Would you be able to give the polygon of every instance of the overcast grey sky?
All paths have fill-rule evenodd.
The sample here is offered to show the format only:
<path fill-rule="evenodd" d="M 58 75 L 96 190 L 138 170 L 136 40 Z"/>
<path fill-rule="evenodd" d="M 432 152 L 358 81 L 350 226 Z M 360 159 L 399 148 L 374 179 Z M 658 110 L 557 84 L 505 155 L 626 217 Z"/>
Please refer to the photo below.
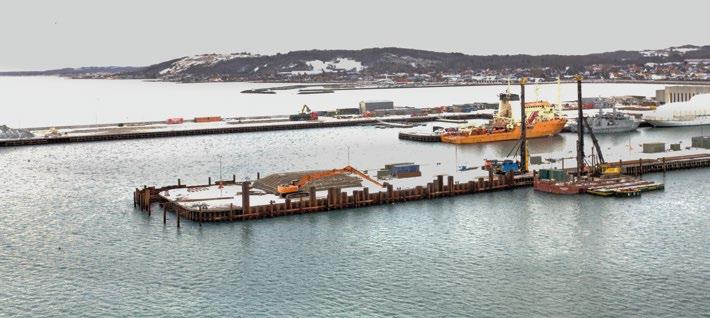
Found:
<path fill-rule="evenodd" d="M 647 1 L 602 0 L 574 1 L 447 1 L 373 1 L 369 0 L 347 1 L 274 1 L 270 0 L 230 1 L 209 0 L 183 1 L 117 0 L 113 1 L 81 0 L 1 0 L 0 8 L 0 70 L 29 70 L 98 65 L 146 65 L 185 55 L 216 52 L 221 53 L 246 51 L 264 54 L 304 49 L 357 49 L 371 47 L 392 46 L 472 54 L 558 53 L 579 54 L 625 49 L 660 48 L 685 44 L 710 44 L 708 15 L 710 11 L 710 1 L 701 0 Z"/>

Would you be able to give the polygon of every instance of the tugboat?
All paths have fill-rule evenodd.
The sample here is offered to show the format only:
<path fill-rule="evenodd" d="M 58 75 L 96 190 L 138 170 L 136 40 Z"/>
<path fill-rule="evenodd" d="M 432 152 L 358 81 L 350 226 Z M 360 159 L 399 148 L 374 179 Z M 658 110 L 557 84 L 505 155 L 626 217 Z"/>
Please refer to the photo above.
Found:
<path fill-rule="evenodd" d="M 589 118 L 588 122 L 593 133 L 597 134 L 626 132 L 636 130 L 641 122 L 628 115 L 616 111 L 615 107 L 611 113 L 603 113 L 603 109 L 599 109 L 599 114 Z M 569 131 L 576 133 L 578 128 L 577 121 L 573 121 L 568 124 Z M 589 131 L 585 132 L 589 134 Z"/>

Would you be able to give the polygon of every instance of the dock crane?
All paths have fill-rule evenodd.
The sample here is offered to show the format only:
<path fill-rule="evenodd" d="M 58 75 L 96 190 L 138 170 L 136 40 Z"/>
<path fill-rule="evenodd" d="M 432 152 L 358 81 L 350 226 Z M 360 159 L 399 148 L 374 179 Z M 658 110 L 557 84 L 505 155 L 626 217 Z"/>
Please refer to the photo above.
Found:
<path fill-rule="evenodd" d="M 312 181 L 331 176 L 343 174 L 354 174 L 364 179 L 373 183 L 383 189 L 385 186 L 373 178 L 351 166 L 347 166 L 339 169 L 334 169 L 326 171 L 321 171 L 308 174 L 303 176 L 299 179 L 293 181 L 289 184 L 278 185 L 277 190 L 278 194 L 285 197 L 285 196 L 296 193 L 301 192 L 304 185 Z"/>

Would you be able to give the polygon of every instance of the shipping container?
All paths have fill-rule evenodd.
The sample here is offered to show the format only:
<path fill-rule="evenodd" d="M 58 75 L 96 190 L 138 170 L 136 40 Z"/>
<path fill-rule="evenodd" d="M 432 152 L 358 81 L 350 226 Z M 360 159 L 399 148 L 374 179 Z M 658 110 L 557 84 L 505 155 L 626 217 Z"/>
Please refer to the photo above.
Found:
<path fill-rule="evenodd" d="M 213 122 L 217 122 L 222 121 L 222 118 L 219 116 L 210 116 L 206 117 L 196 117 L 194 118 L 194 122 L 199 123 Z"/>
<path fill-rule="evenodd" d="M 387 164 L 385 165 L 385 169 L 389 170 L 392 169 L 393 166 L 402 165 L 412 165 L 415 163 L 411 162 L 404 162 L 400 163 L 393 163 Z"/>
<path fill-rule="evenodd" d="M 386 169 L 382 169 L 377 171 L 377 178 L 380 179 L 385 179 L 391 177 L 391 173 L 390 170 Z"/>
<path fill-rule="evenodd" d="M 557 169 L 550 169 L 548 179 L 559 181 L 567 181 L 567 174 L 565 170 Z"/>
<path fill-rule="evenodd" d="M 395 174 L 394 175 L 395 178 L 404 178 L 417 177 L 421 176 L 421 172 L 419 171 L 416 171 L 412 172 L 402 172 Z"/>
<path fill-rule="evenodd" d="M 167 124 L 182 124 L 184 121 L 184 119 L 180 117 L 181 118 L 177 118 L 178 117 L 174 118 L 170 118 L 166 120 Z"/>
<path fill-rule="evenodd" d="M 390 170 L 393 175 L 401 173 L 405 173 L 418 172 L 419 170 L 419 165 L 411 164 L 409 165 L 395 165 L 390 168 Z"/>
<path fill-rule="evenodd" d="M 643 153 L 653 153 L 664 152 L 665 150 L 665 143 L 644 143 L 643 146 Z"/>
<path fill-rule="evenodd" d="M 699 148 L 710 149 L 710 136 L 695 136 L 697 137 L 692 137 L 691 142 L 692 140 L 692 147 L 697 148 Z"/>
<path fill-rule="evenodd" d="M 670 150 L 675 151 L 680 151 L 681 149 L 681 145 L 679 144 L 671 144 L 670 146 Z"/>
<path fill-rule="evenodd" d="M 539 172 L 539 178 L 542 179 L 549 179 L 550 174 L 549 169 L 541 169 Z"/>

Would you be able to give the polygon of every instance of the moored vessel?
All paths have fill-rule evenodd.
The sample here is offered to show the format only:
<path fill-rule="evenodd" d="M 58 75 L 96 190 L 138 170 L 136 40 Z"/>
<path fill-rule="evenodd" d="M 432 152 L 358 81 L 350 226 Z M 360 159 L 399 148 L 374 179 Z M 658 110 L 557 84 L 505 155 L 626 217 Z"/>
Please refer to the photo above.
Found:
<path fill-rule="evenodd" d="M 594 116 L 587 118 L 591 129 L 594 133 L 613 133 L 626 132 L 636 130 L 641 122 L 630 116 L 616 111 L 616 107 L 611 113 L 603 113 L 602 109 L 599 110 L 599 113 Z M 572 121 L 567 126 L 571 132 L 577 132 L 578 126 L 576 121 Z M 589 133 L 589 130 L 584 133 Z"/>
<path fill-rule="evenodd" d="M 444 133 L 440 136 L 442 142 L 457 144 L 471 144 L 520 139 L 522 130 L 520 122 L 515 122 L 512 116 L 512 112 L 511 101 L 520 101 L 519 95 L 507 92 L 499 95 L 500 103 L 497 115 L 486 125 L 480 126 L 470 125 L 460 127 L 454 131 Z M 526 136 L 529 138 L 535 138 L 552 136 L 558 134 L 564 127 L 567 122 L 567 119 L 559 115 L 554 108 L 547 101 L 536 101 L 538 102 L 525 103 L 526 125 Z"/>

